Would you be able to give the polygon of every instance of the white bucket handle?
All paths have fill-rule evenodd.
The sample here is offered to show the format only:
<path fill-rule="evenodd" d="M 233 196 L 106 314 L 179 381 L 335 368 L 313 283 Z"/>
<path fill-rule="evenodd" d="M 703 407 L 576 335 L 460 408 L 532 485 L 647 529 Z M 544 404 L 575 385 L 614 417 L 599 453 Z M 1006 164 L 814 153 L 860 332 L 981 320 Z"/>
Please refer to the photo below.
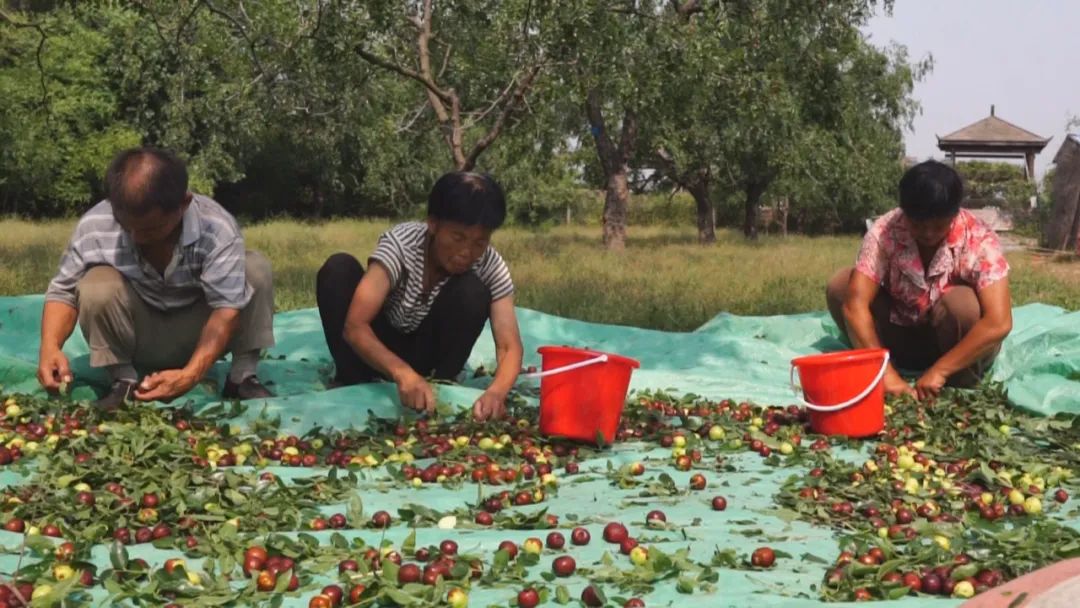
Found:
<path fill-rule="evenodd" d="M 801 392 L 801 386 L 795 385 L 795 372 L 797 368 L 794 364 L 791 367 L 789 380 L 793 392 L 802 405 L 812 410 L 820 412 L 833 412 L 847 408 L 862 400 L 872 392 L 882 380 L 888 368 L 890 358 L 890 354 L 886 350 L 881 368 L 874 379 L 866 389 L 856 396 L 846 401 L 839 404 L 825 406 L 812 404 L 798 396 Z"/>
<path fill-rule="evenodd" d="M 609 360 L 608 355 L 603 354 L 593 358 L 560 367 L 538 372 L 523 374 L 527 378 L 540 378 L 558 374 L 589 366 L 600 363 L 604 363 Z"/>

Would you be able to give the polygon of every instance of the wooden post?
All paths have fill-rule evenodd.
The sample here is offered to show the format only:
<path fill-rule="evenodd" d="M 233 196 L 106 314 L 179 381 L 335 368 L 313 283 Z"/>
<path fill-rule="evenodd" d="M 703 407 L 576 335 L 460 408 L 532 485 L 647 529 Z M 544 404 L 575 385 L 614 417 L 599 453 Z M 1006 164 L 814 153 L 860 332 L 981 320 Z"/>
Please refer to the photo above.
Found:
<path fill-rule="evenodd" d="M 1033 182 L 1036 180 L 1035 175 L 1034 162 L 1035 154 L 1031 151 L 1027 151 L 1025 155 L 1026 161 L 1026 170 L 1028 179 Z"/>

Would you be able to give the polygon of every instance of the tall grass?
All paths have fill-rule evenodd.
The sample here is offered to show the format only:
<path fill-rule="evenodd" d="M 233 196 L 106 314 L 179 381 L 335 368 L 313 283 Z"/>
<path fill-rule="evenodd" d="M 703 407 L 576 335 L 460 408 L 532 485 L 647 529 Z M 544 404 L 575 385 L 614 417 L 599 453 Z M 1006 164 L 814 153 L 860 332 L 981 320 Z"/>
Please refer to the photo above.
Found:
<path fill-rule="evenodd" d="M 692 228 L 631 226 L 626 252 L 610 253 L 600 246 L 598 228 L 584 226 L 533 230 L 511 227 L 496 232 L 494 243 L 512 267 L 519 305 L 571 318 L 668 330 L 691 330 L 721 311 L 747 315 L 789 314 L 823 309 L 823 285 L 834 270 L 853 261 L 859 242 L 857 237 L 764 237 L 759 243 L 747 243 L 738 233 L 720 230 L 716 246 L 699 247 Z M 312 223 L 283 220 L 258 224 L 245 229 L 248 246 L 266 254 L 274 264 L 277 308 L 285 310 L 314 306 L 314 276 L 321 263 L 331 254 L 343 250 L 365 260 L 389 222 L 352 220 Z M 0 223 L 0 295 L 44 292 L 74 225 L 71 221 L 33 222 L 3 219 Z M 1015 303 L 1041 302 L 1080 310 L 1080 264 L 1038 261 L 1021 252 L 1009 255 L 1015 271 L 1011 275 Z"/>

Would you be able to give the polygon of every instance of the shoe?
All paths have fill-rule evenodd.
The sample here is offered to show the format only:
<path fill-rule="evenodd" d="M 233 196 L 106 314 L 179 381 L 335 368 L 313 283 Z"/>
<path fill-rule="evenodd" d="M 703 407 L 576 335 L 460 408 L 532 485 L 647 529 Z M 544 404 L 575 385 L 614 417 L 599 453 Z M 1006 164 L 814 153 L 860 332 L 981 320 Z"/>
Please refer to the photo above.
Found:
<path fill-rule="evenodd" d="M 138 381 L 128 380 L 118 380 L 113 382 L 108 394 L 94 402 L 94 406 L 106 410 L 113 410 L 118 408 L 133 398 L 138 385 Z"/>
<path fill-rule="evenodd" d="M 272 398 L 276 395 L 265 387 L 255 375 L 246 377 L 241 383 L 236 383 L 228 379 L 222 392 L 222 397 L 226 399 L 242 400 Z"/>

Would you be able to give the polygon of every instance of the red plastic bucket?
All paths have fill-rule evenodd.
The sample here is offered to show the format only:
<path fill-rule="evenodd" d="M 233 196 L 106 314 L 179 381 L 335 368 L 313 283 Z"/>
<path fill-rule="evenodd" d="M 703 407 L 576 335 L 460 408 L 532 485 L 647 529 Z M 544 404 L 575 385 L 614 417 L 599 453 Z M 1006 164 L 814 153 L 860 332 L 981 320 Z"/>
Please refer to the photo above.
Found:
<path fill-rule="evenodd" d="M 884 428 L 884 375 L 888 367 L 889 353 L 886 349 L 861 349 L 796 358 L 792 361 L 791 382 L 794 390 L 794 373 L 798 370 L 804 398 L 803 404 L 808 408 L 811 427 L 814 432 L 829 435 L 840 435 L 850 437 L 867 437 L 878 433 Z"/>
<path fill-rule="evenodd" d="M 539 431 L 543 434 L 596 443 L 599 433 L 608 444 L 614 442 L 628 390 L 632 370 L 641 366 L 638 361 L 614 354 L 562 346 L 542 346 L 537 351 L 542 357 L 542 371 L 529 376 L 541 378 Z"/>

